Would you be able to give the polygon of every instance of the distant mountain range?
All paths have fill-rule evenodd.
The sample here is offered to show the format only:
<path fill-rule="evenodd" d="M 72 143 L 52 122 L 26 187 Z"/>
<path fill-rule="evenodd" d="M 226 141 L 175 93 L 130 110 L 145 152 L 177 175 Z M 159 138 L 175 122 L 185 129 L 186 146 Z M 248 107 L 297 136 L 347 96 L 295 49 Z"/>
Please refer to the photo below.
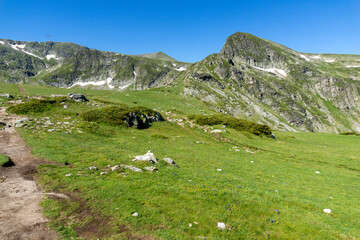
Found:
<path fill-rule="evenodd" d="M 143 90 L 148 88 L 165 86 L 180 88 L 181 94 L 197 98 L 205 102 L 215 110 L 267 124 L 276 129 L 292 131 L 314 131 L 327 132 L 360 131 L 360 55 L 312 54 L 300 53 L 279 44 L 244 33 L 239 32 L 229 36 L 220 53 L 213 54 L 194 64 L 180 62 L 161 52 L 141 55 L 128 55 L 91 49 L 72 43 L 50 42 L 29 42 L 0 39 L 0 82 L 13 83 L 27 83 L 69 88 L 75 86 L 123 91 L 128 90 Z"/>

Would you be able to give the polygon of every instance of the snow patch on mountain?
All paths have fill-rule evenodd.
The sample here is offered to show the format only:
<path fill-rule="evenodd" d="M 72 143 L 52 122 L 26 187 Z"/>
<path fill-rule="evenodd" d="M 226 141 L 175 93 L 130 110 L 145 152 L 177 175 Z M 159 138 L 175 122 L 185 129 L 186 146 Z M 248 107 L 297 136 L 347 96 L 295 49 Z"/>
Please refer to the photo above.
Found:
<path fill-rule="evenodd" d="M 266 69 L 258 67 L 252 66 L 253 68 L 264 71 L 273 73 L 282 77 L 287 77 L 287 73 L 283 70 L 282 69 L 272 68 Z"/>
<path fill-rule="evenodd" d="M 185 71 L 187 69 L 185 67 L 181 67 L 177 69 L 174 70 L 179 71 Z"/>
<path fill-rule="evenodd" d="M 56 60 L 60 60 L 60 58 L 57 58 L 56 55 L 52 54 L 48 54 L 46 57 L 47 60 L 49 60 L 53 58 Z"/>
<path fill-rule="evenodd" d="M 325 62 L 330 63 L 332 63 L 336 61 L 333 59 L 326 59 Z"/>
<path fill-rule="evenodd" d="M 302 55 L 299 56 L 307 61 L 312 61 L 304 55 L 300 54 Z"/>
<path fill-rule="evenodd" d="M 108 77 L 106 81 L 107 83 L 109 88 L 112 89 L 116 87 L 112 85 L 111 84 L 111 83 L 113 79 L 110 77 Z"/>
<path fill-rule="evenodd" d="M 317 56 L 310 56 L 310 58 L 317 59 L 321 59 L 321 56 L 319 55 Z"/>

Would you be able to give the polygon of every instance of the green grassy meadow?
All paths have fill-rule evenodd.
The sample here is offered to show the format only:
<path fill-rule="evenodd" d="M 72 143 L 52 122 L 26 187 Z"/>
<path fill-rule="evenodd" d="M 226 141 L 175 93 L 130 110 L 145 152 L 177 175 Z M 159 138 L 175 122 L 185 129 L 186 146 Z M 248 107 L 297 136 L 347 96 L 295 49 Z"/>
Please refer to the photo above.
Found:
<path fill-rule="evenodd" d="M 45 192 L 65 193 L 70 198 L 45 197 L 41 204 L 45 215 L 50 219 L 49 225 L 58 232 L 63 239 L 255 239 L 360 239 L 360 185 L 359 181 L 360 171 L 360 136 L 316 133 L 273 132 L 276 139 L 257 136 L 220 125 L 204 127 L 198 125 L 192 126 L 185 117 L 191 114 L 214 113 L 206 104 L 190 97 L 183 97 L 180 90 L 175 88 L 159 88 L 142 91 L 122 92 L 87 90 L 77 90 L 87 96 L 94 103 L 67 103 L 67 109 L 57 105 L 45 112 L 28 114 L 34 119 L 28 127 L 17 129 L 33 149 L 33 155 L 50 161 L 38 167 L 37 180 Z M 99 124 L 101 134 L 95 134 L 76 128 L 82 121 L 78 113 L 94 108 L 125 103 L 130 106 L 142 106 L 157 110 L 171 121 L 152 123 L 151 127 L 143 130 Z M 142 168 L 153 164 L 130 161 L 137 155 L 145 154 L 150 149 L 160 161 L 154 165 L 159 171 L 138 173 L 125 169 L 112 172 L 108 165 L 127 164 Z M 66 94 L 75 90 L 26 85 L 21 85 L 26 91 L 18 96 L 37 95 Z M 53 132 L 42 126 L 43 117 L 49 117 L 58 130 Z M 15 85 L 3 85 L 0 92 L 16 93 Z M 161 159 L 171 157 L 180 167 L 167 166 Z M 226 230 L 217 229 L 217 222 L 225 222 Z M 226 130 L 221 133 L 213 134 L 208 131 L 212 129 Z M 324 213 L 323 209 L 331 209 L 331 214 Z M 139 216 L 133 217 L 132 212 L 138 212 Z"/>

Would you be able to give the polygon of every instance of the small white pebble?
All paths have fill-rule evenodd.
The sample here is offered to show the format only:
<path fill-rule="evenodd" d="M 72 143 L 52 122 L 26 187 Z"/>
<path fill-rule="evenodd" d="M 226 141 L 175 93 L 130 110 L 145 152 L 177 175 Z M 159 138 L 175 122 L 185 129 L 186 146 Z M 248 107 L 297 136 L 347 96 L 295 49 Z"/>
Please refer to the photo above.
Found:
<path fill-rule="evenodd" d="M 139 216 L 139 213 L 137 212 L 133 212 L 131 215 L 135 217 Z"/>
<path fill-rule="evenodd" d="M 190 222 L 188 226 L 189 228 L 193 226 L 192 225 Z"/>
<path fill-rule="evenodd" d="M 251 163 L 254 163 L 254 161 L 251 161 Z"/>
<path fill-rule="evenodd" d="M 331 199 L 333 199 L 333 197 L 328 197 Z"/>
<path fill-rule="evenodd" d="M 315 171 L 316 174 L 320 174 L 320 172 L 319 171 Z"/>
<path fill-rule="evenodd" d="M 217 171 L 221 172 L 223 170 L 221 169 L 217 169 Z"/>
<path fill-rule="evenodd" d="M 324 209 L 323 212 L 329 214 L 331 213 L 331 209 Z"/>
<path fill-rule="evenodd" d="M 218 222 L 217 225 L 218 228 L 222 230 L 225 230 L 226 226 L 226 224 L 222 222 Z"/>
<path fill-rule="evenodd" d="M 72 175 L 71 173 L 67 174 L 64 176 L 68 177 Z"/>
<path fill-rule="evenodd" d="M 198 224 L 198 222 L 194 221 L 194 224 Z"/>
<path fill-rule="evenodd" d="M 101 171 L 100 176 L 108 173 L 106 172 L 102 172 Z"/>

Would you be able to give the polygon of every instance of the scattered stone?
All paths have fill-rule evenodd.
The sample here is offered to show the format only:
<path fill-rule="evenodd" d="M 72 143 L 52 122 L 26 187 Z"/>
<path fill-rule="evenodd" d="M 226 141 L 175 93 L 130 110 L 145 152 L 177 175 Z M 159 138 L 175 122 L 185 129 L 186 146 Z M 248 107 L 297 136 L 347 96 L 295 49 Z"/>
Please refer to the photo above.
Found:
<path fill-rule="evenodd" d="M 331 213 L 331 209 L 324 209 L 323 212 L 329 214 Z"/>
<path fill-rule="evenodd" d="M 190 227 L 188 228 L 192 227 L 192 223 L 189 223 L 188 227 Z"/>
<path fill-rule="evenodd" d="M 69 107 L 66 105 L 64 105 L 63 108 L 66 109 Z"/>
<path fill-rule="evenodd" d="M 156 159 L 154 154 L 153 154 L 150 149 L 146 154 L 143 155 L 135 156 L 135 160 L 134 158 L 133 161 L 146 161 L 150 163 L 157 163 L 157 159 Z"/>
<path fill-rule="evenodd" d="M 163 160 L 170 165 L 174 166 L 175 167 L 180 167 L 176 164 L 175 160 L 174 162 L 171 158 L 164 158 Z"/>
<path fill-rule="evenodd" d="M 217 171 L 221 172 L 223 170 L 221 169 L 217 169 Z"/>
<path fill-rule="evenodd" d="M 82 94 L 77 94 L 69 93 L 68 96 L 73 100 L 77 102 L 88 102 L 89 100 Z"/>
<path fill-rule="evenodd" d="M 212 129 L 211 133 L 218 133 L 227 132 L 225 130 L 217 129 L 213 130 Z"/>
<path fill-rule="evenodd" d="M 116 170 L 121 168 L 121 166 L 120 165 L 116 165 L 112 167 L 111 168 L 112 171 L 116 171 Z"/>
<path fill-rule="evenodd" d="M 134 166 L 130 165 L 122 165 L 120 166 L 126 169 L 129 169 L 134 172 L 142 172 L 144 171 Z"/>
<path fill-rule="evenodd" d="M 139 213 L 137 212 L 133 212 L 131 215 L 135 217 L 139 216 Z"/>
<path fill-rule="evenodd" d="M 320 174 L 320 172 L 319 171 L 315 171 L 316 174 Z"/>
<path fill-rule="evenodd" d="M 251 150 L 246 150 L 246 152 L 253 154 L 256 152 L 249 151 Z"/>
<path fill-rule="evenodd" d="M 194 221 L 194 224 L 198 224 L 198 222 Z"/>
<path fill-rule="evenodd" d="M 0 94 L 0 97 L 4 97 L 10 99 L 14 98 L 12 95 L 8 94 Z"/>
<path fill-rule="evenodd" d="M 222 222 L 218 222 L 217 225 L 218 228 L 222 230 L 225 230 L 226 226 L 226 224 Z"/>
<path fill-rule="evenodd" d="M 251 163 L 254 163 L 254 161 L 251 161 Z"/>
<path fill-rule="evenodd" d="M 152 166 L 148 167 L 144 167 L 144 169 L 150 172 L 157 171 L 158 171 L 158 169 Z"/>
<path fill-rule="evenodd" d="M 15 127 L 19 128 L 27 125 L 28 122 L 32 120 L 33 119 L 27 118 L 23 118 L 21 119 L 16 121 L 15 123 Z"/>
<path fill-rule="evenodd" d="M 106 172 L 102 172 L 101 171 L 100 176 L 108 173 Z"/>
<path fill-rule="evenodd" d="M 70 173 L 65 175 L 67 177 L 72 176 L 72 174 Z"/>
<path fill-rule="evenodd" d="M 53 132 L 57 131 L 57 129 L 49 129 L 48 132 Z"/>
<path fill-rule="evenodd" d="M 89 167 L 89 170 L 98 170 L 98 168 L 93 166 Z"/>

